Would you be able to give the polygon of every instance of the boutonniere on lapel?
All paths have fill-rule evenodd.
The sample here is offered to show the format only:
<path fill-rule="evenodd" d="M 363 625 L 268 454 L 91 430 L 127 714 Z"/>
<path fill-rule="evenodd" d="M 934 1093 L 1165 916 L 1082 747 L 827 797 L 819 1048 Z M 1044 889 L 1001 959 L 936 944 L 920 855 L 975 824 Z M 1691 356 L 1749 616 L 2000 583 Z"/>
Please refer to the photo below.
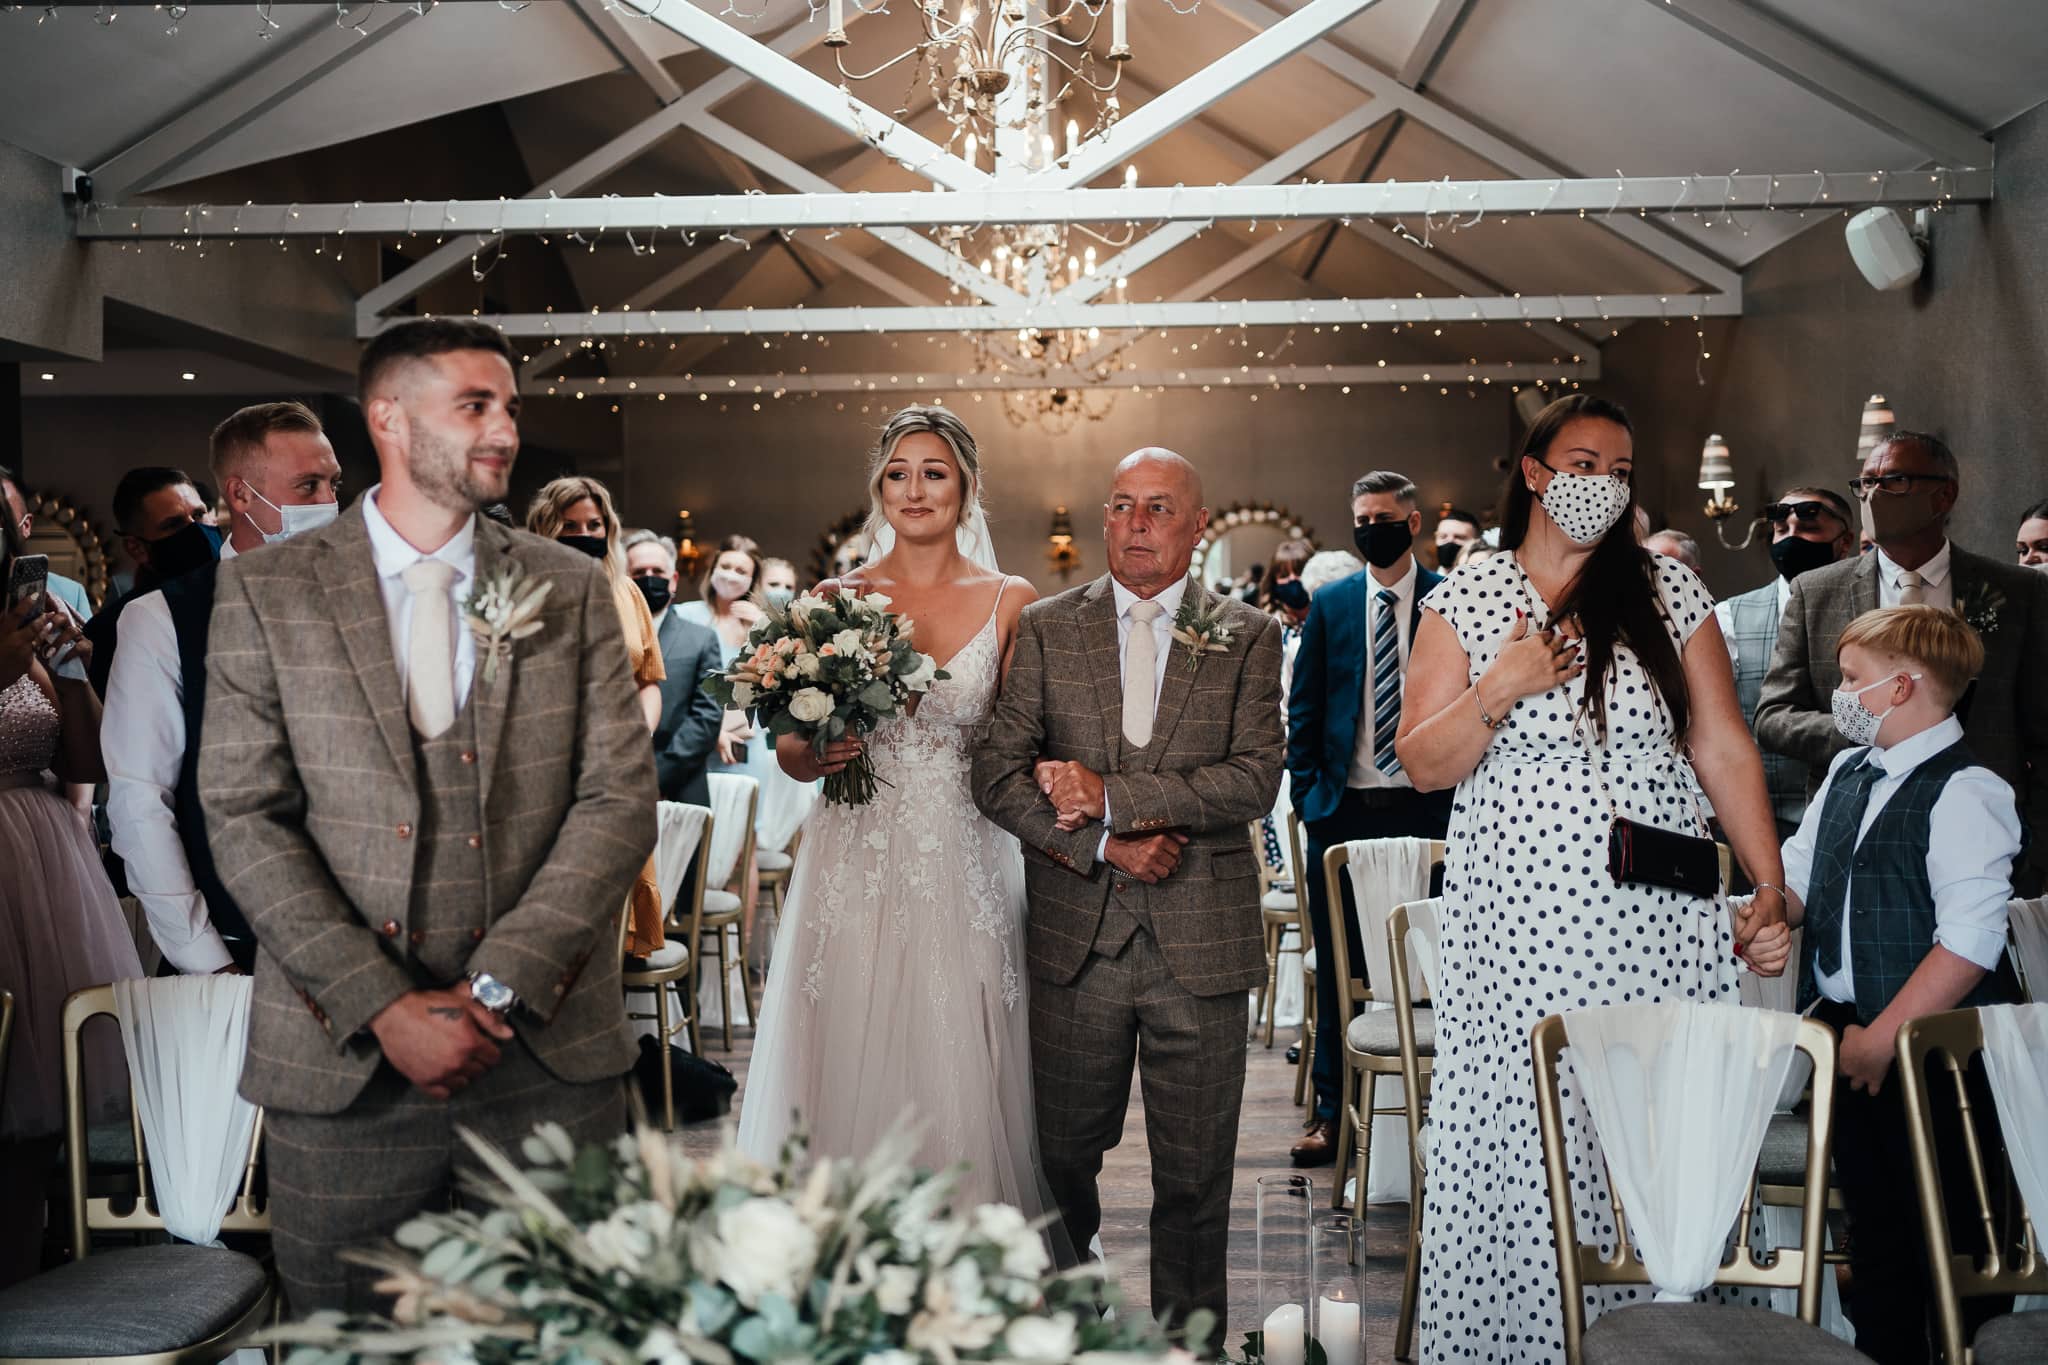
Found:
<path fill-rule="evenodd" d="M 554 585 L 551 580 L 537 580 L 514 564 L 509 564 L 490 577 L 481 581 L 464 603 L 464 616 L 482 657 L 482 677 L 486 683 L 494 682 L 500 662 L 510 663 L 514 642 L 534 635 L 542 629 L 541 608 Z"/>
<path fill-rule="evenodd" d="M 1956 601 L 1955 612 L 1981 635 L 1989 635 L 1996 631 L 2000 623 L 2000 612 L 2006 604 L 2004 593 L 1988 581 L 1979 579 Z"/>
<path fill-rule="evenodd" d="M 1201 655 L 1205 653 L 1227 653 L 1234 639 L 1234 630 L 1223 618 L 1223 607 L 1204 611 L 1191 594 L 1181 602 L 1170 637 L 1190 648 L 1189 667 L 1191 672 L 1198 668 Z"/>

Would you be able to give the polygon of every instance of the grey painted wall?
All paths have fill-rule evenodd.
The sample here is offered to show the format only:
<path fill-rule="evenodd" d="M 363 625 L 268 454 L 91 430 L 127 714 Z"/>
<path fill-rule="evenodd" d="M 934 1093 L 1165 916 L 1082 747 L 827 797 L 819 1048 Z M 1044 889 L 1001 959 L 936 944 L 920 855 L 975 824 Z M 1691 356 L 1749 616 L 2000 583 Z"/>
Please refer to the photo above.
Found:
<path fill-rule="evenodd" d="M 1744 317 L 1709 327 L 1704 385 L 1695 381 L 1696 345 L 1690 328 L 1638 324 L 1606 349 L 1603 391 L 1627 404 L 1638 427 L 1638 455 L 1662 467 L 1670 488 L 1663 504 L 1672 522 L 1701 539 L 1710 587 L 1722 595 L 1764 582 L 1771 570 L 1760 547 L 1737 555 L 1716 545 L 1694 477 L 1705 436 L 1719 432 L 1733 447 L 1744 518 L 1793 482 L 1817 481 L 1838 489 L 1856 473 L 1855 445 L 1862 404 L 1873 391 L 1888 396 L 1902 426 L 1932 431 L 1950 444 L 1964 466 L 1962 495 L 1951 533 L 1958 544 L 1995 557 L 2010 554 L 2018 509 L 2048 494 L 2048 147 L 2048 106 L 2041 106 L 1997 132 L 1996 199 L 1936 215 L 1927 270 L 1910 289 L 1882 294 L 1865 283 L 1850 259 L 1837 215 L 1762 258 L 1746 275 Z"/>

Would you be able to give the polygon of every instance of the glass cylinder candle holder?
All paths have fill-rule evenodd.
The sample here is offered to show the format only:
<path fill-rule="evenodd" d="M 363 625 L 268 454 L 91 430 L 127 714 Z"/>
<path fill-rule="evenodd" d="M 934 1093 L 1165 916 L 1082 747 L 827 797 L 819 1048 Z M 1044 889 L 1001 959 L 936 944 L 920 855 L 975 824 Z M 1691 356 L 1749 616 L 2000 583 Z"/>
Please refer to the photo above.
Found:
<path fill-rule="evenodd" d="M 1364 1365 L 1362 1256 L 1364 1229 L 1363 1220 L 1342 1212 L 1325 1214 L 1315 1221 L 1312 1246 L 1315 1304 L 1313 1336 L 1322 1349 L 1324 1365 Z"/>
<path fill-rule="evenodd" d="M 1312 1236 L 1314 1199 L 1313 1182 L 1305 1175 L 1279 1174 L 1260 1177 L 1257 1182 L 1257 1217 L 1258 1317 L 1263 1365 L 1308 1365 L 1309 1309 L 1313 1290 Z"/>

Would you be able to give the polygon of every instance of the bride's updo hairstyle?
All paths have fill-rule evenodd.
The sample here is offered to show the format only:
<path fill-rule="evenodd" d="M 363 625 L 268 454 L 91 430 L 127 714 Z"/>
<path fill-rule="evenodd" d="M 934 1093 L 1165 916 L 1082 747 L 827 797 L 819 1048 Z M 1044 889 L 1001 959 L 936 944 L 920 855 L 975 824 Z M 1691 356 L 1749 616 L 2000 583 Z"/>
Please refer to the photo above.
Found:
<path fill-rule="evenodd" d="M 958 531 L 963 529 L 975 535 L 985 535 L 985 519 L 980 502 L 980 477 L 978 444 L 962 420 L 947 408 L 934 405 L 909 405 L 897 411 L 887 420 L 871 453 L 868 473 L 869 513 L 863 529 L 870 542 L 888 526 L 883 507 L 882 488 L 885 469 L 898 444 L 909 435 L 922 432 L 933 434 L 945 441 L 957 463 L 962 481 Z"/>

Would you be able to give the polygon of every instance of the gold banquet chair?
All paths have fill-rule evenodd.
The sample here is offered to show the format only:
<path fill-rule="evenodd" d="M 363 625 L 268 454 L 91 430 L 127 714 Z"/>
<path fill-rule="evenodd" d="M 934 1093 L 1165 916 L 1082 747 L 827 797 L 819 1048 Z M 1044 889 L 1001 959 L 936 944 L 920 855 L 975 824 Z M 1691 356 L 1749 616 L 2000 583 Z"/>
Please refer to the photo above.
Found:
<path fill-rule="evenodd" d="M 1342 1029 L 1342 1073 L 1339 1102 L 1336 1166 L 1333 1176 L 1332 1207 L 1343 1207 L 1345 1182 L 1355 1167 L 1356 1183 L 1350 1207 L 1355 1214 L 1363 1207 L 1369 1168 L 1373 1117 L 1405 1115 L 1405 1106 L 1379 1106 L 1375 1100 L 1378 1082 L 1401 1074 L 1399 1029 L 1392 1010 L 1374 1011 L 1365 1007 L 1380 1001 L 1392 1001 L 1391 982 L 1375 989 L 1350 972 L 1350 926 L 1341 891 L 1352 847 L 1365 841 L 1349 841 L 1331 846 L 1325 853 L 1323 871 L 1330 914 L 1330 943 L 1334 964 L 1318 964 L 1318 971 L 1335 971 L 1339 1020 L 1317 1020 L 1317 1028 L 1332 1027 Z M 1433 1058 L 1435 1042 L 1433 1012 L 1420 1009 L 1414 1018 L 1415 1044 L 1421 1054 Z M 1371 933 L 1379 919 L 1367 906 L 1358 906 L 1361 933 Z M 1431 869 L 1441 866 L 1447 849 L 1444 841 L 1429 841 Z"/>
<path fill-rule="evenodd" d="M 1287 818 L 1288 847 L 1296 870 L 1296 893 L 1300 909 L 1300 926 L 1304 988 L 1303 1020 L 1299 1040 L 1293 1100 L 1295 1107 L 1303 1107 L 1308 1101 L 1316 1036 L 1317 1006 L 1316 956 L 1310 927 L 1308 923 L 1307 878 L 1315 874 L 1306 857 L 1304 827 L 1298 811 L 1290 808 Z"/>
<path fill-rule="evenodd" d="M 1305 921 L 1301 904 L 1305 892 L 1296 870 L 1299 865 L 1290 848 L 1283 850 L 1288 866 L 1277 874 L 1268 865 L 1263 854 L 1263 822 L 1255 819 L 1249 826 L 1259 880 L 1266 973 L 1263 985 L 1255 992 L 1254 1033 L 1259 1029 L 1258 1019 L 1263 1019 L 1264 1047 L 1271 1049 L 1275 1039 L 1279 960 L 1289 953 L 1301 955 L 1306 949 Z M 1293 947 L 1286 942 L 1291 931 Z"/>
<path fill-rule="evenodd" d="M 1612 1255 L 1579 1241 L 1575 1221 L 1572 1178 L 1560 1093 L 1560 1057 L 1568 1042 L 1564 1017 L 1552 1014 L 1532 1029 L 1538 1118 L 1559 1274 L 1566 1365 L 1630 1365 L 1650 1361 L 1675 1361 L 1693 1365 L 1785 1361 L 1814 1365 L 1866 1361 L 1865 1357 L 1818 1326 L 1826 1207 L 1818 1192 L 1825 1191 L 1833 1117 L 1833 1088 L 1823 1084 L 1814 1093 L 1808 1142 L 1800 1245 L 1776 1248 L 1760 1263 L 1749 1238 L 1753 1199 L 1746 1197 L 1736 1218 L 1731 1250 L 1714 1277 L 1715 1285 L 1797 1290 L 1797 1317 L 1745 1306 L 1708 1303 L 1638 1303 L 1605 1311 L 1589 1328 L 1585 1320 L 1585 1290 L 1594 1285 L 1650 1286 L 1649 1274 L 1630 1239 L 1626 1214 L 1608 1182 L 1617 1235 Z M 1823 1025 L 1807 1018 L 1799 1023 L 1794 1045 L 1809 1056 L 1816 1076 L 1835 1074 L 1835 1036 Z"/>
<path fill-rule="evenodd" d="M 161 1234 L 165 1226 L 153 1203 L 148 1151 L 137 1128 L 135 1156 L 137 1196 L 130 1200 L 91 1197 L 88 1190 L 82 1029 L 88 1020 L 117 1014 L 112 985 L 77 990 L 66 1000 L 62 1015 L 69 1206 L 74 1260 L 0 1291 L 0 1365 L 107 1365 L 194 1365 L 224 1359 L 270 1316 L 277 1299 L 270 1273 L 260 1261 L 239 1251 L 180 1243 L 129 1246 L 92 1252 L 93 1233 Z M 264 1126 L 259 1110 L 236 1199 L 221 1223 L 223 1232 L 268 1234 L 268 1210 L 256 1203 L 253 1191 Z"/>
<path fill-rule="evenodd" d="M 1433 1072 L 1433 1055 L 1425 1055 L 1420 1047 L 1416 1001 L 1433 997 L 1434 983 L 1411 983 L 1409 969 L 1410 934 L 1426 935 L 1430 946 L 1424 965 L 1436 962 L 1437 919 L 1442 903 L 1438 898 L 1398 905 L 1389 914 L 1387 928 L 1395 1018 L 1400 1046 L 1400 1067 L 1411 1157 L 1411 1191 L 1408 1247 L 1396 1327 L 1395 1359 L 1410 1360 L 1419 1284 L 1422 1217 L 1426 1180 L 1425 1132 L 1428 1120 L 1428 1092 Z M 1417 991 L 1417 984 L 1428 986 L 1429 996 Z"/>
<path fill-rule="evenodd" d="M 760 783 L 754 778 L 732 773 L 707 774 L 716 824 L 727 829 L 740 820 L 743 834 L 731 869 L 715 869 L 707 880 L 700 925 L 692 939 L 693 969 L 692 994 L 701 1002 L 701 982 L 708 958 L 714 962 L 721 1002 L 720 1019 L 724 1049 L 732 1050 L 732 976 L 738 974 L 741 995 L 750 1025 L 757 1021 L 757 1007 L 747 969 L 749 934 L 742 898 L 747 870 L 754 856 Z M 707 862 L 715 856 L 715 846 L 708 836 L 703 845 Z"/>
<path fill-rule="evenodd" d="M 653 1022 L 662 1062 L 664 1131 L 675 1131 L 674 1081 L 669 1049 L 676 1031 L 667 1001 L 673 995 L 692 1054 L 702 1056 L 697 999 L 694 988 L 695 946 L 699 944 L 703 927 L 708 852 L 716 819 L 708 809 L 704 810 L 698 832 L 693 874 L 681 885 L 664 921 L 664 945 L 640 960 L 644 965 L 622 967 L 621 984 L 627 999 L 626 1019 Z M 619 951 L 624 955 L 631 919 L 630 900 L 619 924 Z M 653 1000 L 645 1012 L 632 1008 L 632 996 L 649 993 Z"/>
<path fill-rule="evenodd" d="M 1997 1112 L 1978 1115 L 1963 1080 L 1971 1061 L 1984 1047 L 1979 1011 L 1966 1008 L 1909 1020 L 1898 1036 L 1898 1065 L 1937 1311 L 1939 1358 L 1949 1365 L 2004 1365 L 2048 1359 L 2048 1309 L 2008 1313 L 1986 1323 L 1966 1342 L 1961 1300 L 1979 1295 L 2048 1294 L 2048 1263 L 2042 1256 L 2035 1211 L 2024 1210 L 2017 1186 L 2008 1179 L 2001 1182 L 2005 1209 L 1994 1207 L 1980 1124 L 1988 1122 L 1993 1135 L 2000 1131 Z M 1975 1228 L 1991 1249 L 1980 1255 L 1955 1250 L 1937 1158 L 1935 1119 L 1937 1106 L 1952 1106 L 1959 1116 L 1974 1205 L 1962 1226 Z"/>

